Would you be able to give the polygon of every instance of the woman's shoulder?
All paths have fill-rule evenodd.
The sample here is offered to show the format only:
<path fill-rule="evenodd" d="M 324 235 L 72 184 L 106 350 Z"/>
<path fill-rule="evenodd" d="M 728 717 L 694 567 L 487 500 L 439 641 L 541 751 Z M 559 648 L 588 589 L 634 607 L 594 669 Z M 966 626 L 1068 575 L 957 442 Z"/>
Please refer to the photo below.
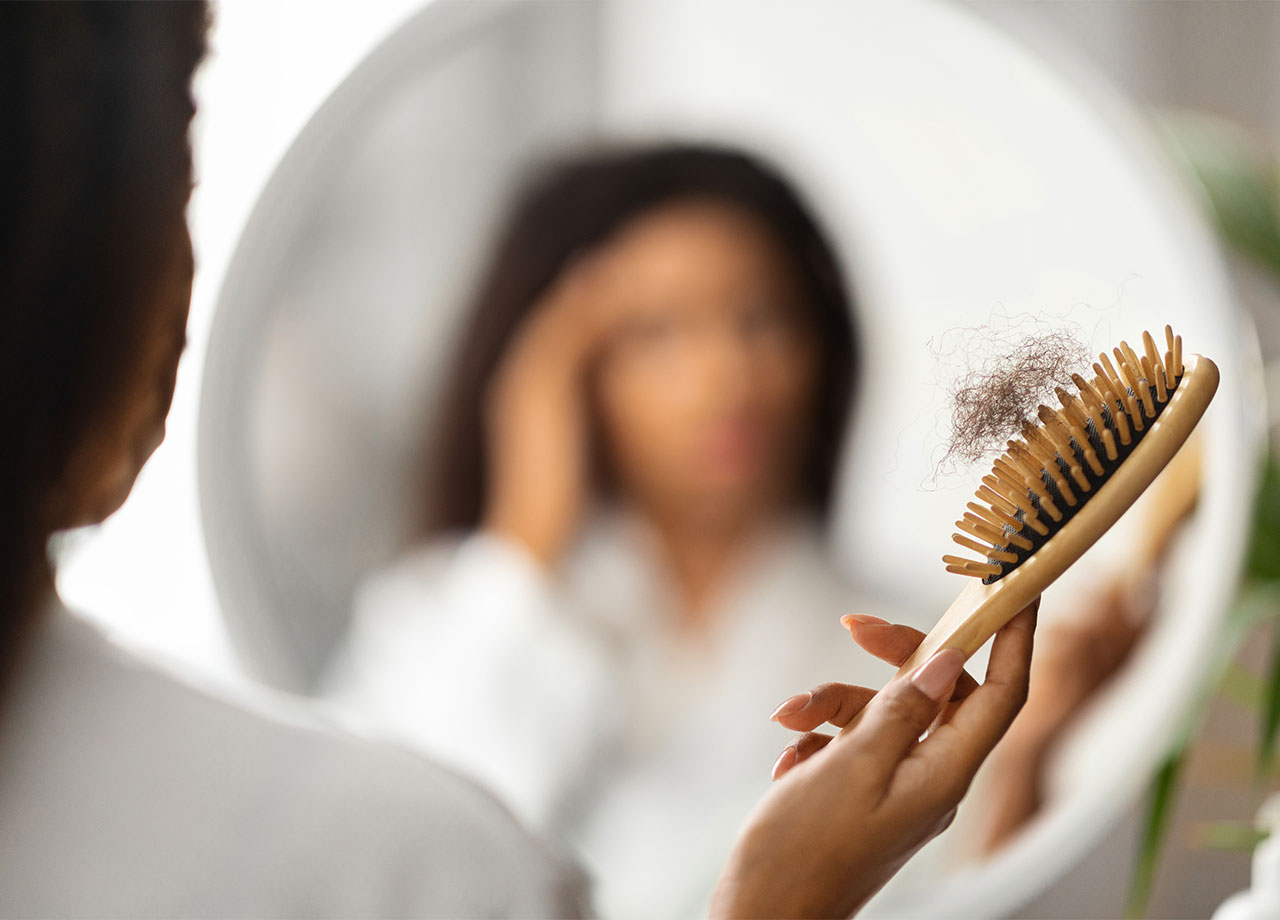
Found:
<path fill-rule="evenodd" d="M 257 914 L 555 913 L 580 911 L 583 886 L 575 870 L 523 829 L 493 797 L 464 778 L 405 749 L 343 735 L 299 699 L 273 694 L 214 695 L 112 644 L 86 624 L 64 622 L 40 649 L 10 706 L 5 767 L 0 780 L 0 842 L 20 827 L 23 838 L 0 847 L 19 856 L 0 869 L 0 913 Z"/>

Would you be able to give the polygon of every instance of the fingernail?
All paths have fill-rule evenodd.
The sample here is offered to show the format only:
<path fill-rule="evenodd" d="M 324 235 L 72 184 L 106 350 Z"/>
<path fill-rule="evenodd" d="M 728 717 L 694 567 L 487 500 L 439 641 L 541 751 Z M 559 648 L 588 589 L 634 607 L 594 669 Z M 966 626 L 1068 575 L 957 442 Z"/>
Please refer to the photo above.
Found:
<path fill-rule="evenodd" d="M 798 754 L 797 748 L 793 745 L 784 749 L 775 763 L 772 770 L 771 779 L 776 780 L 782 772 L 793 766 L 796 761 Z"/>
<path fill-rule="evenodd" d="M 810 702 L 812 695 L 809 691 L 793 696 L 784 701 L 771 715 L 769 719 L 776 721 L 780 718 L 793 714 L 801 710 Z"/>
<path fill-rule="evenodd" d="M 940 702 L 950 690 L 962 672 L 965 660 L 964 652 L 954 648 L 948 648 L 939 651 L 913 672 L 910 679 L 914 686 L 932 700 Z"/>
<path fill-rule="evenodd" d="M 868 614 L 849 614 L 841 617 L 841 622 L 848 630 L 852 631 L 854 624 L 867 625 L 887 625 L 888 621 Z"/>

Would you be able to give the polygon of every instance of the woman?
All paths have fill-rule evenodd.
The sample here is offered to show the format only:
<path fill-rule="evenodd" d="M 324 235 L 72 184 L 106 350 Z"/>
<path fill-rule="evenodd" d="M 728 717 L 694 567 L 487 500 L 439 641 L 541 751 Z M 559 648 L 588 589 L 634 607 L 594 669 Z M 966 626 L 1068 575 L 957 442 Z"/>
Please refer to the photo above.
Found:
<path fill-rule="evenodd" d="M 298 704 L 265 698 L 253 711 L 212 698 L 117 648 L 59 604 L 45 547 L 58 530 L 102 520 L 125 500 L 145 460 L 162 438 L 187 314 L 193 262 L 183 214 L 192 179 L 186 135 L 193 108 L 187 87 L 202 50 L 205 9 L 200 3 L 0 4 L 0 199 L 5 217 L 0 257 L 0 432 L 0 679 L 0 916 L 574 915 L 585 909 L 578 875 L 472 782 L 407 752 L 360 742 L 321 726 Z M 951 815 L 982 760 L 1011 722 L 1025 694 L 1034 616 L 1028 611 L 998 637 L 987 682 L 976 688 L 955 653 L 940 653 L 911 677 L 893 682 L 868 705 L 868 692 L 845 686 L 823 687 L 791 720 L 844 722 L 866 706 L 860 725 L 795 768 L 762 799 L 731 853 L 714 900 L 716 916 L 843 915 L 855 911 Z M 919 742 L 948 699 L 962 698 L 943 727 Z"/>
<path fill-rule="evenodd" d="M 597 902 L 607 916 L 681 916 L 699 913 L 744 810 L 762 794 L 770 777 L 735 765 L 762 761 L 777 749 L 777 728 L 755 718 L 795 687 L 840 679 L 879 684 L 887 673 L 851 647 L 838 621 L 861 603 L 828 554 L 823 533 L 859 366 L 854 316 L 834 252 L 802 199 L 773 168 L 741 152 L 705 146 L 671 145 L 588 153 L 551 164 L 516 200 L 468 317 L 434 443 L 426 544 L 362 586 L 349 640 L 326 685 L 328 698 L 484 778 L 533 826 L 571 840 L 596 875 Z"/>

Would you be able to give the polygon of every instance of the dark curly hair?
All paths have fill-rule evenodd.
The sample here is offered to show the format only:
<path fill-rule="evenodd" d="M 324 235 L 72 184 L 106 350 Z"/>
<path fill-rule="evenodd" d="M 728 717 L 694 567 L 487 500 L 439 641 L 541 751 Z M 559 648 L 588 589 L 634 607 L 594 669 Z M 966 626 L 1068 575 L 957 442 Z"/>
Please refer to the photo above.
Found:
<path fill-rule="evenodd" d="M 52 527 L 50 496 L 91 421 L 117 411 L 140 354 L 158 274 L 173 246 L 172 229 L 180 225 L 191 188 L 191 161 L 187 132 L 194 110 L 190 79 L 204 52 L 208 13 L 204 2 L 0 3 L 0 262 L 0 438 L 0 677 L 9 674 L 51 580 L 46 548 Z"/>

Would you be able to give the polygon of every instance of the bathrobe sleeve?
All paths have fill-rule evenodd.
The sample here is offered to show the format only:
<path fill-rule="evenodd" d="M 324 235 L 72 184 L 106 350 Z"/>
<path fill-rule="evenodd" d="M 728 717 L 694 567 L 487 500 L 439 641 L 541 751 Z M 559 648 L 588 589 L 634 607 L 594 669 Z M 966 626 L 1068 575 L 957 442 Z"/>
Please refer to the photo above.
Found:
<path fill-rule="evenodd" d="M 325 681 L 323 695 L 346 716 L 349 727 L 391 735 L 411 743 L 490 786 L 532 827 L 554 831 L 557 817 L 585 793 L 617 737 L 610 714 L 618 711 L 609 644 L 564 600 L 548 573 L 517 544 L 490 535 L 474 535 L 452 545 L 428 547 L 367 581 L 357 593 L 349 635 Z"/>

